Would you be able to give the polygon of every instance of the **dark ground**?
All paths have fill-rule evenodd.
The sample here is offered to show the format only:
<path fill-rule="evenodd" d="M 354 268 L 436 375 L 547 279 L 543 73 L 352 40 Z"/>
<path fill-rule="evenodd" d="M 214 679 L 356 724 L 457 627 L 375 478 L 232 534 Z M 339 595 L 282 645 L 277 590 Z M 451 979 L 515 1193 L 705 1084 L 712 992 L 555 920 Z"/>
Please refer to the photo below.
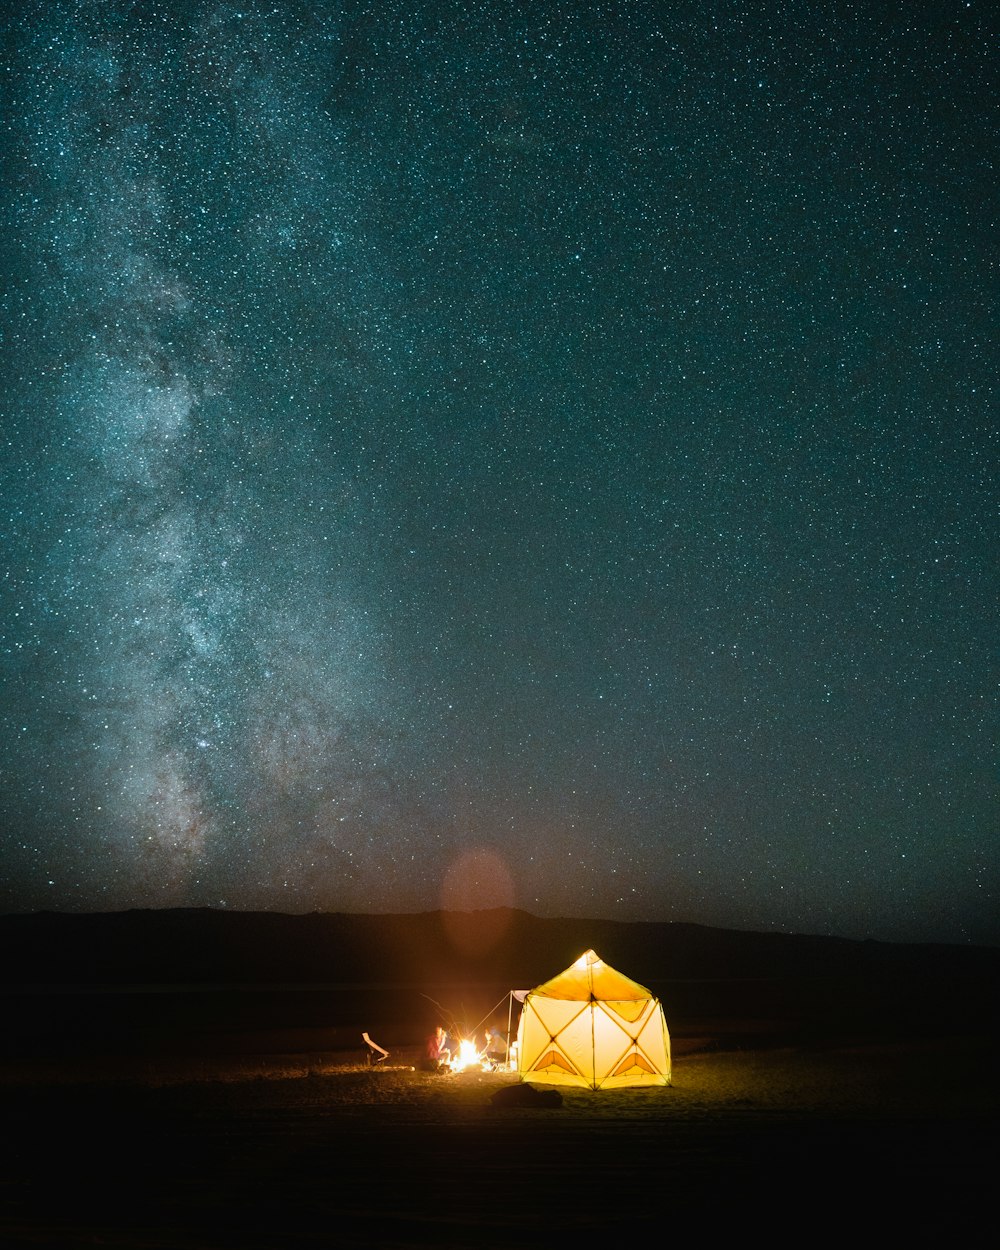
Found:
<path fill-rule="evenodd" d="M 561 1246 L 600 1236 L 616 1247 L 649 1230 L 660 1239 L 735 1235 L 795 1246 L 836 1235 L 958 1243 L 992 1218 L 997 1099 L 994 1040 L 983 1031 L 949 1030 L 941 1020 L 920 1035 L 866 993 L 840 1005 L 837 1028 L 821 1029 L 819 987 L 713 984 L 678 995 L 691 1006 L 777 1006 L 754 1016 L 683 1013 L 671 1022 L 675 1045 L 674 1084 L 668 1088 L 604 1093 L 566 1092 L 558 1109 L 497 1108 L 490 1097 L 515 1077 L 500 1073 L 434 1076 L 415 1071 L 420 1041 L 387 1020 L 381 1039 L 394 1051 L 383 1068 L 365 1068 L 357 1042 L 361 1026 L 317 1024 L 321 994 L 198 995 L 44 995 L 15 999 L 22 1027 L 8 1030 L 3 1080 L 10 1161 L 1 1175 L 0 1242 L 4 1247 L 265 1248 L 340 1246 Z M 282 1015 L 303 1027 L 273 1028 Z M 332 1045 L 350 1036 L 352 1050 Z"/>
<path fill-rule="evenodd" d="M 976 1244 L 994 1223 L 999 950 L 901 946 L 769 934 L 735 934 L 689 926 L 543 920 L 513 912 L 405 917 L 285 916 L 165 912 L 88 916 L 0 916 L 7 961 L 0 1067 L 8 1161 L 0 1173 L 0 1247 L 279 1250 L 301 1247 L 536 1246 L 630 1246 L 638 1236 L 714 1243 L 723 1235 L 775 1247 L 829 1242 Z M 517 1080 L 506 1072 L 433 1076 L 416 1070 L 422 1038 L 435 1023 L 506 1025 L 508 990 L 555 974 L 588 946 L 660 995 L 675 1048 L 672 1087 L 611 1092 L 567 1092 L 558 1108 L 498 1107 L 491 1096 Z M 379 1069 L 363 1066 L 363 1029 L 393 1053 Z"/>

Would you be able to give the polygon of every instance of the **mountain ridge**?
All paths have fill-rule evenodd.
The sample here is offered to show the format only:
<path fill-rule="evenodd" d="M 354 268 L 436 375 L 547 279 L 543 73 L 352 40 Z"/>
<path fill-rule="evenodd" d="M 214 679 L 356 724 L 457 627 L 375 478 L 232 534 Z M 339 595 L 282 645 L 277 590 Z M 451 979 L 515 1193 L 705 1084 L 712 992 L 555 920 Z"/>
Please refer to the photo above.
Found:
<path fill-rule="evenodd" d="M 3 979 L 8 985 L 25 984 L 276 982 L 409 982 L 479 980 L 531 985 L 549 978 L 589 948 L 637 981 L 795 977 L 997 977 L 1000 972 L 1000 948 L 929 943 L 907 944 L 816 935 L 720 929 L 694 923 L 539 917 L 520 909 L 500 908 L 469 912 L 432 911 L 415 913 L 247 912 L 205 908 L 177 908 L 98 912 L 37 912 L 0 915 L 0 939 L 7 954 Z"/>

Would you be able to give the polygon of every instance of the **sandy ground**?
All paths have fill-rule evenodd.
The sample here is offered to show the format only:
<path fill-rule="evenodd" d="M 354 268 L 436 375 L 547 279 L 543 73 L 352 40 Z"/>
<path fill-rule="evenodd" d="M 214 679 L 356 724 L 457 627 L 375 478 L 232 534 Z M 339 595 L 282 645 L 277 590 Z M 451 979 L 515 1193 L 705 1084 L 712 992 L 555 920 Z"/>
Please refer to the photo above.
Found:
<path fill-rule="evenodd" d="M 495 1246 L 628 1245 L 638 1236 L 699 1238 L 738 1234 L 784 1247 L 844 1235 L 957 1243 L 991 1216 L 997 1095 L 992 1046 L 983 1038 L 946 1038 L 804 1050 L 773 1043 L 734 1048 L 723 1037 L 687 1038 L 678 1046 L 672 1087 L 607 1093 L 565 1090 L 557 1108 L 497 1107 L 491 1096 L 517 1079 L 506 1073 L 426 1074 L 409 1066 L 417 1055 L 395 1052 L 388 1063 L 372 1069 L 332 1053 L 120 1058 L 109 1064 L 92 1055 L 85 1066 L 8 1064 L 0 1074 L 12 1158 L 1 1175 L 0 1242 L 4 1247 L 263 1248 L 338 1246 Z"/>

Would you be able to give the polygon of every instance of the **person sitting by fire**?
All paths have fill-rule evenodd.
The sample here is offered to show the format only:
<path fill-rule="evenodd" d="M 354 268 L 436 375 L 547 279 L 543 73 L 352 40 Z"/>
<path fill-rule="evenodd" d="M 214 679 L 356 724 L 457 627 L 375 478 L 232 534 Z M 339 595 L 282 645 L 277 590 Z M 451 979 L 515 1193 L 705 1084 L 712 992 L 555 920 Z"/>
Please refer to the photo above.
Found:
<path fill-rule="evenodd" d="M 451 1051 L 447 1045 L 448 1039 L 444 1028 L 439 1024 L 427 1040 L 426 1049 L 426 1056 L 428 1064 L 438 1069 L 446 1067 L 451 1063 Z"/>
<path fill-rule="evenodd" d="M 484 1051 L 485 1058 L 496 1068 L 503 1067 L 507 1060 L 507 1046 L 504 1036 L 498 1029 L 488 1027 L 486 1031 Z"/>

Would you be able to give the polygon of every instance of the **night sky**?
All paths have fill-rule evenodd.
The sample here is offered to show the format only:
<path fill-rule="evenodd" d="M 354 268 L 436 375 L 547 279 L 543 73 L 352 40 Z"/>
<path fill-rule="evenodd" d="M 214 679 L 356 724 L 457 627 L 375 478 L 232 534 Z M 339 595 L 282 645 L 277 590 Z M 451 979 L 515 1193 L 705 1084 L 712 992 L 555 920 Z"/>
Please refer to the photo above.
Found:
<path fill-rule="evenodd" d="M 5 910 L 165 907 L 400 912 L 510 904 L 541 914 L 672 921 L 885 939 L 1000 942 L 997 744 L 996 41 L 990 4 L 970 2 L 503 3 L 16 0 L 2 30 L 2 496 L 0 906 Z"/>

